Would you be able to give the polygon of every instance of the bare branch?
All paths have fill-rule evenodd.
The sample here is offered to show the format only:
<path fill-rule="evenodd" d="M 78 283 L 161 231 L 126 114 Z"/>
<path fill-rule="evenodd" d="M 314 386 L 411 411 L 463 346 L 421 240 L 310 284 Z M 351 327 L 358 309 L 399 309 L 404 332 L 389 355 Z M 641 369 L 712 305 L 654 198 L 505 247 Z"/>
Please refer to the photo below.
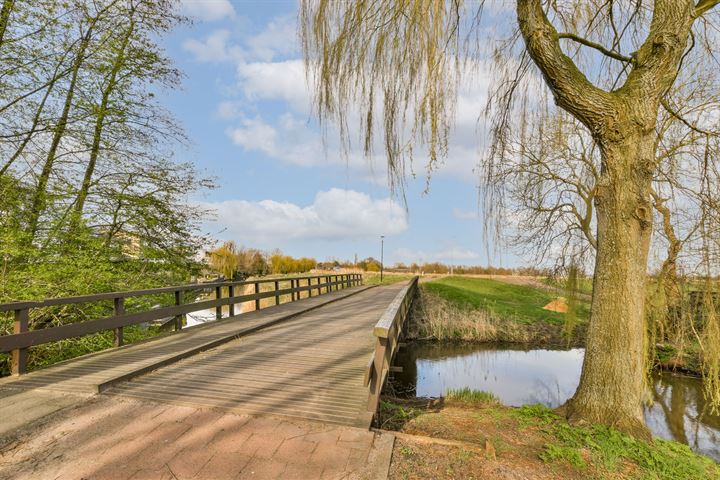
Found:
<path fill-rule="evenodd" d="M 572 114 L 593 131 L 602 120 L 613 113 L 614 107 L 610 94 L 592 84 L 569 57 L 564 54 L 560 46 L 558 33 L 543 11 L 541 0 L 517 0 L 517 17 L 521 33 L 525 41 L 528 52 L 542 73 L 556 100 L 557 104 Z"/>
<path fill-rule="evenodd" d="M 558 38 L 563 39 L 568 39 L 597 50 L 607 56 L 622 62 L 628 63 L 632 62 L 632 58 L 621 54 L 621 53 L 610 50 L 598 43 L 589 40 L 573 33 L 564 32 L 558 34 Z"/>

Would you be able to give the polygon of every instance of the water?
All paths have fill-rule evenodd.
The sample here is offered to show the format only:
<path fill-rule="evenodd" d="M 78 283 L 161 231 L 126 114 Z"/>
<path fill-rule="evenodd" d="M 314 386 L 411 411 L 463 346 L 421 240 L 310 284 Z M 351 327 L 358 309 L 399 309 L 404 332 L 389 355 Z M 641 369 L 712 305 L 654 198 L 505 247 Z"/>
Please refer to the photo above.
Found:
<path fill-rule="evenodd" d="M 423 397 L 440 397 L 447 389 L 468 387 L 494 393 L 504 405 L 516 406 L 526 404 L 541 403 L 549 407 L 557 407 L 571 397 L 578 385 L 584 353 L 584 349 L 556 350 L 536 349 L 528 350 L 506 345 L 475 345 L 429 344 L 418 343 L 409 345 L 398 353 L 395 364 L 403 367 L 403 373 L 394 373 L 394 384 L 408 394 Z M 689 445 L 694 451 L 720 461 L 720 416 L 711 414 L 703 396 L 701 380 L 695 378 L 667 373 L 654 376 L 653 391 L 654 403 L 644 410 L 646 423 L 656 437 L 675 440 Z"/>

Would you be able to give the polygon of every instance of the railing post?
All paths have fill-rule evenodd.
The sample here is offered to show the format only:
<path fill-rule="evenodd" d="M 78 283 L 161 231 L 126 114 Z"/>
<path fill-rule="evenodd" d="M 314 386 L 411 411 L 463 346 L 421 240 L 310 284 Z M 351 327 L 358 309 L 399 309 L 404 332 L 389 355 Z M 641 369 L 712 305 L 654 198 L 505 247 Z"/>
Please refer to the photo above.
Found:
<path fill-rule="evenodd" d="M 381 337 L 376 337 L 376 344 L 373 364 L 374 374 L 370 383 L 369 388 L 368 411 L 375 413 L 378 407 L 383 384 L 383 378 L 384 366 L 386 355 L 386 351 L 388 342 L 387 338 Z"/>
<path fill-rule="evenodd" d="M 275 300 L 275 305 L 279 305 L 280 303 L 280 297 L 277 293 L 279 290 L 279 281 L 276 280 L 274 283 L 275 293 L 276 291 Z"/>
<path fill-rule="evenodd" d="M 218 305 L 216 308 L 216 319 L 221 319 L 222 317 L 222 305 Z M 222 298 L 222 288 L 223 287 L 220 286 L 216 287 L 216 299 L 218 300 Z"/>
<path fill-rule="evenodd" d="M 234 303 L 230 303 L 229 308 L 229 316 L 231 316 L 231 317 L 235 315 L 235 305 Z M 234 285 L 230 285 L 228 288 L 228 294 L 230 298 L 234 297 Z"/>
<path fill-rule="evenodd" d="M 26 373 L 28 356 L 28 352 L 26 348 L 12 350 L 11 355 L 11 375 L 18 376 Z M 13 333 L 17 334 L 27 332 L 29 324 L 29 308 L 14 310 L 14 328 Z"/>
<path fill-rule="evenodd" d="M 255 282 L 254 285 L 255 294 L 256 296 L 259 295 L 260 291 L 259 282 Z M 260 310 L 260 298 L 258 297 L 256 297 L 255 302 L 255 310 Z"/>
<path fill-rule="evenodd" d="M 178 314 L 175 318 L 175 330 L 177 331 L 182 330 L 183 326 L 183 314 Z M 183 298 L 182 291 L 178 290 L 174 291 L 175 303 L 176 306 L 182 305 Z"/>
<path fill-rule="evenodd" d="M 114 304 L 114 308 L 115 316 L 120 316 L 125 314 L 124 297 L 120 297 L 113 300 Z M 124 343 L 124 338 L 123 327 L 117 327 L 114 331 L 114 347 L 121 347 Z"/>
<path fill-rule="evenodd" d="M 295 279 L 291 279 L 291 289 L 293 289 L 293 291 L 291 294 L 291 301 L 293 301 L 297 300 L 297 292 L 294 291 L 297 285 L 297 283 Z"/>
<path fill-rule="evenodd" d="M 312 278 L 310 277 L 307 278 L 308 294 L 308 298 L 311 298 L 312 296 L 312 286 L 311 288 Z"/>

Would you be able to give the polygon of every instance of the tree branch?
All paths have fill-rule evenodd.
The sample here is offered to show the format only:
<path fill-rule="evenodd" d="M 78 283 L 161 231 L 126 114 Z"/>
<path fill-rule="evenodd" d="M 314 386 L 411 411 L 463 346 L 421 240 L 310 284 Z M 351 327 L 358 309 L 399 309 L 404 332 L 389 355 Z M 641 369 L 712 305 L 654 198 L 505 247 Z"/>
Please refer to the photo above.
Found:
<path fill-rule="evenodd" d="M 649 101 L 655 102 L 659 101 L 672 85 L 677 77 L 678 69 L 689 39 L 692 26 L 694 20 L 693 16 L 694 8 L 691 0 L 655 0 L 652 19 L 647 37 L 636 53 L 633 66 L 622 89 L 632 96 L 640 94 Z"/>
<path fill-rule="evenodd" d="M 573 115 L 592 131 L 596 131 L 603 119 L 613 115 L 615 109 L 613 100 L 610 94 L 592 84 L 569 57 L 564 54 L 560 46 L 558 33 L 547 17 L 543 9 L 541 0 L 517 0 L 517 17 L 521 33 L 525 41 L 528 53 L 540 70 L 558 105 Z"/>
<path fill-rule="evenodd" d="M 558 38 L 571 40 L 596 50 L 611 58 L 627 63 L 631 62 L 632 58 L 621 54 L 621 53 L 610 50 L 598 43 L 593 42 L 585 38 L 569 32 L 558 33 Z"/>
<path fill-rule="evenodd" d="M 695 10 L 693 15 L 696 19 L 701 16 L 720 4 L 720 0 L 699 0 L 695 7 Z"/>
<path fill-rule="evenodd" d="M 661 98 L 660 102 L 667 112 L 671 114 L 675 118 L 692 130 L 703 135 L 710 136 L 716 136 L 717 133 L 702 129 L 699 127 L 691 123 L 682 116 L 675 110 L 672 107 L 669 103 L 666 98 Z"/>

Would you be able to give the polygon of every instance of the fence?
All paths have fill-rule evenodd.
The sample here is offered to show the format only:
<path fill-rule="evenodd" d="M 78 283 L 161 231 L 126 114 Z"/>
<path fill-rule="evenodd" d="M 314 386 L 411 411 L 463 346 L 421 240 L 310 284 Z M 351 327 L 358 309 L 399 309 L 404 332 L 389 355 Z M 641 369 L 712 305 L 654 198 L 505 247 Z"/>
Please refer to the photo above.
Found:
<path fill-rule="evenodd" d="M 26 372 L 29 347 L 109 330 L 114 330 L 114 343 L 116 347 L 123 345 L 123 327 L 174 317 L 176 330 L 182 329 L 182 319 L 184 314 L 215 308 L 217 319 L 222 318 L 222 307 L 229 306 L 229 316 L 235 316 L 235 305 L 254 300 L 256 309 L 260 309 L 260 299 L 274 297 L 276 306 L 280 304 L 282 296 L 290 295 L 290 301 L 300 300 L 302 292 L 307 292 L 309 297 L 336 290 L 362 284 L 362 274 L 339 274 L 250 280 L 246 281 L 205 283 L 123 292 L 118 292 L 25 302 L 0 304 L 0 312 L 14 312 L 14 334 L 0 336 L 0 353 L 11 352 L 11 373 L 17 376 Z M 30 310 L 34 309 L 112 300 L 114 315 L 98 319 L 29 331 Z M 174 294 L 175 305 L 131 313 L 125 312 L 125 299 L 157 294 Z M 183 304 L 183 293 L 190 291 L 211 291 L 215 291 L 215 299 Z M 235 289 L 253 284 L 254 293 L 235 296 Z M 262 286 L 270 283 L 272 290 L 263 291 Z M 290 281 L 290 288 L 281 288 L 280 284 Z M 229 293 L 223 298 L 223 290 Z"/>

